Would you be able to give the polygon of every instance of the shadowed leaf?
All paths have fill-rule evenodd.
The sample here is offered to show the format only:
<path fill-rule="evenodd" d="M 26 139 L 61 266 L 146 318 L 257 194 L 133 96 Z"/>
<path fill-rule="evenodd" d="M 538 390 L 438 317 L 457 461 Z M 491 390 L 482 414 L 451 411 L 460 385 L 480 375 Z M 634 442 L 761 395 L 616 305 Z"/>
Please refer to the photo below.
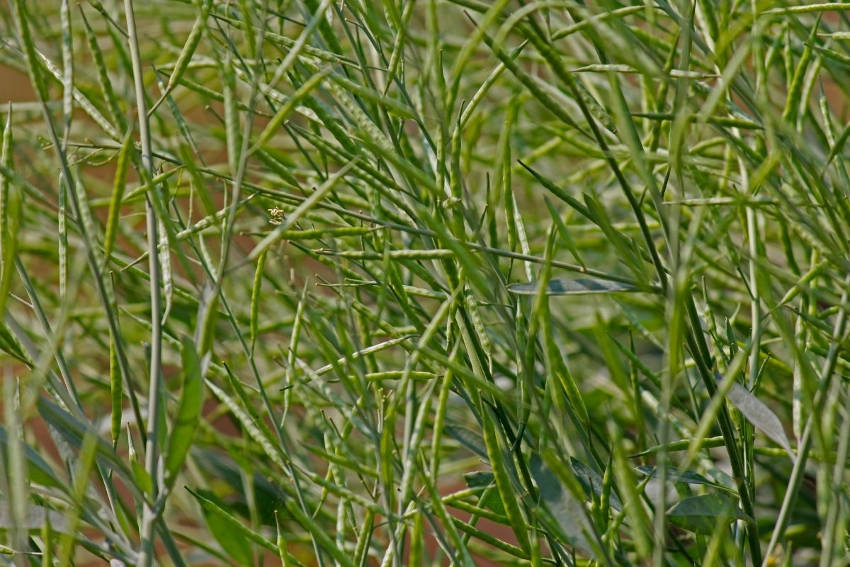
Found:
<path fill-rule="evenodd" d="M 709 479 L 698 473 L 688 470 L 681 470 L 674 467 L 667 467 L 667 482 L 681 483 L 693 485 L 700 485 L 711 486 L 726 491 L 730 491 L 730 489 Z M 637 471 L 646 476 L 652 478 L 658 478 L 658 471 L 656 467 L 644 465 L 636 467 Z"/>
<path fill-rule="evenodd" d="M 709 494 L 685 498 L 669 509 L 667 515 L 671 523 L 687 530 L 700 533 L 712 533 L 720 517 L 724 518 L 730 522 L 734 520 L 749 520 L 748 516 L 738 509 L 736 501 L 729 497 L 721 494 Z"/>
<path fill-rule="evenodd" d="M 590 528 L 583 505 L 574 498 L 570 494 L 562 485 L 555 474 L 538 458 L 532 458 L 531 463 L 531 471 L 535 481 L 538 486 L 542 502 L 557 522 L 563 532 L 572 542 L 575 546 L 588 553 L 592 553 L 592 548 L 585 534 L 589 532 Z"/>
<path fill-rule="evenodd" d="M 211 493 L 207 497 L 200 490 L 196 491 L 186 488 L 192 494 L 201 506 L 206 521 L 211 533 L 226 552 L 241 565 L 253 565 L 253 555 L 250 542 L 256 543 L 271 551 L 277 551 L 277 547 L 257 533 L 251 530 L 212 499 Z"/>

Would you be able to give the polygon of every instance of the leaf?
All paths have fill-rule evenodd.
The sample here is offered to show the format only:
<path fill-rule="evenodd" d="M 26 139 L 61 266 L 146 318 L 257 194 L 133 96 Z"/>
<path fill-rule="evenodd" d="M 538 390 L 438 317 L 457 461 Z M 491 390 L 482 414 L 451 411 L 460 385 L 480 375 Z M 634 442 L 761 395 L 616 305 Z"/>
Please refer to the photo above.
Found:
<path fill-rule="evenodd" d="M 513 478 L 513 463 L 505 447 L 499 441 L 496 430 L 495 420 L 488 411 L 481 413 L 482 433 L 492 469 L 497 490 L 505 509 L 505 514 L 521 548 L 528 554 L 530 547 L 529 532 L 527 528 L 521 506 L 523 495 L 516 487 Z"/>
<path fill-rule="evenodd" d="M 277 552 L 277 547 L 271 542 L 247 527 L 212 499 L 216 498 L 210 493 L 199 490 L 195 491 L 187 487 L 188 491 L 194 496 L 201 506 L 204 517 L 210 532 L 226 553 L 232 557 L 236 562 L 242 565 L 250 565 L 254 563 L 252 549 L 250 543 L 252 541 L 271 551 Z"/>
<path fill-rule="evenodd" d="M 507 514 L 495 486 L 495 478 L 493 473 L 484 471 L 474 471 L 463 475 L 468 487 L 473 488 L 481 488 L 483 497 L 479 502 L 479 505 L 492 511 L 502 515 Z M 484 491 L 487 491 L 485 495 Z"/>
<path fill-rule="evenodd" d="M 28 465 L 29 481 L 49 487 L 61 488 L 67 485 L 65 482 L 60 481 L 48 463 L 29 445 L 24 445 L 24 452 Z M 8 440 L 8 435 L 4 427 L 0 427 L 0 449 L 7 452 Z"/>
<path fill-rule="evenodd" d="M 97 455 L 102 459 L 101 464 L 107 464 L 112 468 L 126 477 L 130 477 L 125 463 L 116 453 L 111 445 L 101 438 L 90 424 L 82 421 L 69 413 L 42 395 L 37 402 L 38 412 L 48 425 L 52 427 L 61 434 L 62 438 L 77 450 L 81 449 L 86 435 L 91 435 L 96 438 Z"/>
<path fill-rule="evenodd" d="M 38 530 L 49 520 L 52 529 L 58 532 L 68 533 L 67 524 L 67 516 L 57 511 L 41 506 L 33 504 L 29 504 L 26 509 L 22 524 L 19 527 L 26 530 Z M 0 511 L 0 530 L 7 530 L 12 528 L 14 524 L 13 520 L 10 516 L 8 509 L 4 506 Z"/>
<path fill-rule="evenodd" d="M 468 487 L 473 488 L 486 488 L 492 485 L 494 481 L 494 477 L 493 473 L 484 471 L 475 471 L 463 474 Z"/>
<path fill-rule="evenodd" d="M 597 222 L 590 210 L 578 200 L 573 197 L 554 183 L 531 168 L 530 166 L 519 160 L 519 164 L 529 172 L 535 179 L 556 196 L 565 202 L 572 208 L 588 219 L 595 223 Z"/>
<path fill-rule="evenodd" d="M 142 464 L 135 458 L 130 460 L 131 469 L 137 486 L 148 498 L 153 498 L 153 482 L 152 478 L 145 469 L 143 464 Z"/>
<path fill-rule="evenodd" d="M 276 515 L 286 496 L 281 488 L 256 472 L 248 478 L 230 456 L 209 451 L 200 451 L 195 458 L 199 469 L 204 471 L 227 487 L 228 493 L 234 495 L 246 495 L 253 492 L 260 521 L 268 525 L 274 524 Z M 231 501 L 228 508 L 232 511 L 237 508 L 244 509 L 248 514 L 248 507 L 246 502 L 241 501 L 236 504 Z"/>
<path fill-rule="evenodd" d="M 27 355 L 16 336 L 11 332 L 5 322 L 0 322 L 0 351 L 4 352 L 10 356 L 20 361 L 25 364 L 32 364 L 32 360 Z"/>
<path fill-rule="evenodd" d="M 711 486 L 726 491 L 734 492 L 727 487 L 717 483 L 696 472 L 688 470 L 682 470 L 668 466 L 667 469 L 667 481 L 677 483 L 681 483 L 693 485 L 702 485 Z M 638 472 L 648 477 L 655 478 L 659 477 L 657 467 L 645 465 L 636 467 Z"/>
<path fill-rule="evenodd" d="M 538 457 L 534 456 L 531 460 L 531 473 L 538 487 L 542 502 L 557 522 L 566 538 L 577 547 L 591 554 L 592 548 L 585 534 L 591 531 L 584 505 L 574 498 L 570 494 L 562 485 L 555 473 Z"/>
<path fill-rule="evenodd" d="M 166 475 L 167 483 L 171 485 L 182 467 L 190 447 L 201 416 L 204 394 L 200 359 L 193 343 L 188 337 L 183 337 L 181 354 L 182 366 L 182 388 L 176 420 L 168 442 L 166 454 Z"/>
<path fill-rule="evenodd" d="M 685 498 L 669 509 L 667 514 L 671 523 L 686 530 L 701 533 L 712 533 L 721 517 L 730 522 L 737 519 L 753 521 L 738 508 L 735 500 L 723 494 L 710 494 Z"/>
<path fill-rule="evenodd" d="M 486 461 L 489 460 L 484 441 L 477 433 L 467 428 L 459 426 L 447 425 L 444 431 L 451 437 L 468 449 Z"/>
<path fill-rule="evenodd" d="M 330 537 L 325 529 L 320 525 L 309 515 L 304 512 L 295 504 L 289 501 L 284 501 L 284 505 L 287 511 L 295 521 L 299 523 L 311 536 L 316 544 L 323 549 L 340 565 L 344 567 L 354 567 L 354 564 L 349 556 L 337 546 L 335 540 Z"/>
<path fill-rule="evenodd" d="M 11 184 L 8 176 L 0 172 L 0 313 L 6 313 L 5 306 L 11 288 L 14 265 L 18 247 L 19 232 L 23 215 L 22 199 L 23 195 L 17 184 Z M 11 108 L 5 124 L 2 137 L 2 149 L 0 149 L 0 164 L 4 171 L 12 168 L 12 121 Z M 15 352 L 7 347 L 6 350 L 15 356 Z"/>
<path fill-rule="evenodd" d="M 626 283 L 592 278 L 579 278 L 575 279 L 550 279 L 543 291 L 545 295 L 573 295 L 639 291 L 634 285 Z M 538 292 L 539 282 L 529 282 L 527 283 L 519 283 L 508 286 L 509 292 L 519 295 L 536 295 Z"/>
<path fill-rule="evenodd" d="M 598 497 L 601 497 L 603 490 L 603 478 L 597 471 L 592 469 L 586 464 L 570 456 L 569 461 L 574 474 L 584 490 L 590 496 L 594 494 Z M 618 495 L 612 492 L 610 495 L 610 505 L 616 511 L 622 510 L 622 503 Z"/>
<path fill-rule="evenodd" d="M 752 424 L 789 453 L 793 459 L 793 451 L 780 420 L 772 410 L 748 390 L 736 382 L 727 394 L 727 398 L 746 418 Z"/>

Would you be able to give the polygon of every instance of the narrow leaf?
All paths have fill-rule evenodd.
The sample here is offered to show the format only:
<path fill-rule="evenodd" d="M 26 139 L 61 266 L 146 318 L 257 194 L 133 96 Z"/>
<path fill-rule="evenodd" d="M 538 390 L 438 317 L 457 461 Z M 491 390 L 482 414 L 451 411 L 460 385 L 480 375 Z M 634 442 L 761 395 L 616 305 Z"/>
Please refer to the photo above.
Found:
<path fill-rule="evenodd" d="M 183 337 L 181 355 L 182 363 L 182 389 L 178 409 L 177 418 L 168 443 L 166 458 L 166 477 L 168 484 L 173 483 L 185 460 L 200 419 L 204 396 L 202 375 L 200 359 L 193 343 L 189 338 Z"/>
<path fill-rule="evenodd" d="M 635 286 L 628 283 L 591 278 L 579 278 L 575 279 L 550 279 L 544 291 L 545 295 L 569 295 L 592 294 L 639 291 Z M 537 295 L 538 283 L 533 281 L 526 283 L 519 283 L 508 286 L 509 292 L 519 295 Z"/>
<path fill-rule="evenodd" d="M 667 481 L 675 483 L 680 483 L 694 485 L 703 485 L 713 487 L 730 492 L 729 488 L 715 482 L 698 473 L 688 470 L 683 470 L 667 466 Z M 648 477 L 657 478 L 657 467 L 644 465 L 635 468 L 638 472 Z"/>

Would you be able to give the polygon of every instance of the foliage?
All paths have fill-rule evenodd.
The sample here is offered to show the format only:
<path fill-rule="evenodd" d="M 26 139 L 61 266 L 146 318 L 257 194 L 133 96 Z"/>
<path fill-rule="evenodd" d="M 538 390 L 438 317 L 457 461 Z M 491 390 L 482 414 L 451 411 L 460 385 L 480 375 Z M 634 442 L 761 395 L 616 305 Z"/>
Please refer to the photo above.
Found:
<path fill-rule="evenodd" d="M 27 564 L 129 564 L 440 565 L 697 565 L 844 564 L 848 552 L 846 467 L 850 440 L 847 331 L 850 254 L 847 91 L 849 83 L 848 4 L 720 1 L 582 2 L 571 0 L 311 0 L 10 2 L 0 13 L 0 65 L 27 75 L 32 92 L 4 112 L 0 170 L 0 341 L 4 371 L 0 517 L 2 561 Z"/>

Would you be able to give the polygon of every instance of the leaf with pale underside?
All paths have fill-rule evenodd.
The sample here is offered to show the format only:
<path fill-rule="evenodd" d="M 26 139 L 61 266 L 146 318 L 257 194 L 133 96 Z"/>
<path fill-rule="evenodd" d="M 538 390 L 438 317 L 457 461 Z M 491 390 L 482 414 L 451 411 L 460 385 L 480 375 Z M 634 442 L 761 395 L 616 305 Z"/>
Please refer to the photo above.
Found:
<path fill-rule="evenodd" d="M 727 399 L 740 411 L 749 422 L 793 456 L 792 448 L 779 419 L 773 411 L 753 394 L 736 382 L 731 388 L 727 395 Z"/>
<path fill-rule="evenodd" d="M 628 283 L 592 278 L 578 278 L 574 279 L 550 279 L 542 290 L 547 295 L 570 295 L 601 294 L 619 292 L 629 292 L 638 291 L 637 287 Z M 508 286 L 510 292 L 519 295 L 537 295 L 540 286 L 538 282 L 530 282 L 526 283 L 519 283 Z"/>

